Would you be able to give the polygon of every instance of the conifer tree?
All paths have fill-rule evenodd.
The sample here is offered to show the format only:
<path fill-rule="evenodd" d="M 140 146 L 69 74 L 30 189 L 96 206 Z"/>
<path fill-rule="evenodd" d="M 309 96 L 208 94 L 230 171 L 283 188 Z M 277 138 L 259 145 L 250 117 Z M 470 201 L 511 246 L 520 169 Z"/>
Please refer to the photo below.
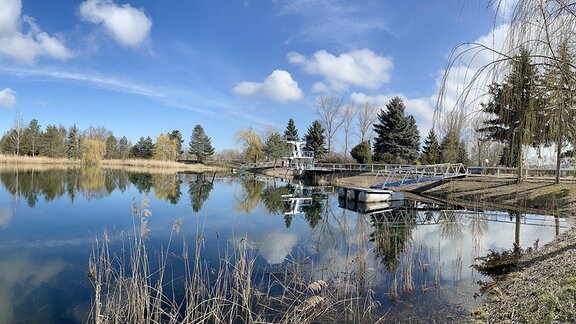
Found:
<path fill-rule="evenodd" d="M 80 159 L 82 154 L 81 147 L 79 131 L 75 124 L 69 128 L 66 144 L 66 149 L 67 157 L 71 159 Z"/>
<path fill-rule="evenodd" d="M 318 160 L 322 159 L 327 151 L 325 147 L 326 139 L 324 133 L 324 129 L 321 124 L 320 121 L 316 120 L 312 124 L 308 129 L 308 131 L 304 138 L 306 143 L 305 150 L 314 152 L 314 158 Z"/>
<path fill-rule="evenodd" d="M 441 159 L 440 150 L 440 146 L 434 129 L 431 129 L 428 134 L 424 142 L 424 145 L 422 151 L 422 164 L 436 164 L 440 163 Z"/>
<path fill-rule="evenodd" d="M 200 125 L 196 125 L 193 130 L 193 132 L 190 140 L 189 149 L 189 154 L 195 154 L 199 162 L 203 163 L 207 158 L 215 153 L 215 151 L 211 144 L 211 139 L 206 134 L 202 126 Z"/>
<path fill-rule="evenodd" d="M 277 132 L 273 132 L 266 140 L 264 144 L 264 153 L 269 160 L 273 160 L 275 167 L 277 159 L 281 157 L 284 153 L 288 152 L 290 148 L 289 144 L 284 141 L 281 135 Z"/>
<path fill-rule="evenodd" d="M 104 158 L 107 159 L 117 159 L 119 154 L 118 153 L 118 141 L 116 137 L 114 135 L 110 134 L 106 140 L 105 145 L 105 154 Z"/>
<path fill-rule="evenodd" d="M 489 93 L 492 97 L 490 101 L 482 104 L 482 111 L 495 117 L 484 122 L 486 126 L 478 130 L 485 134 L 488 139 L 504 142 L 509 150 L 509 163 L 517 160 L 517 182 L 521 182 L 523 178 L 522 166 L 523 162 L 523 146 L 530 144 L 534 146 L 546 140 L 540 136 L 547 133 L 542 131 L 541 124 L 544 105 L 543 96 L 540 90 L 541 80 L 539 73 L 535 65 L 531 62 L 530 54 L 525 48 L 521 48 L 518 56 L 512 61 L 510 73 L 501 85 L 496 83 L 489 86 Z"/>
<path fill-rule="evenodd" d="M 183 142 L 184 144 L 184 140 L 180 131 L 178 130 L 174 130 L 168 134 L 169 138 L 172 140 L 174 140 L 176 145 L 178 154 L 180 154 L 183 152 L 182 147 Z"/>
<path fill-rule="evenodd" d="M 378 123 L 373 125 L 376 135 L 375 141 L 373 145 L 374 150 L 375 160 L 390 163 L 395 163 L 412 162 L 418 157 L 419 137 L 419 133 L 413 116 L 405 116 L 405 105 L 399 97 L 394 97 L 386 106 L 386 110 L 381 110 L 377 118 Z"/>
<path fill-rule="evenodd" d="M 290 118 L 288 122 L 287 126 L 285 130 L 284 135 L 285 140 L 290 141 L 298 141 L 299 139 L 298 131 L 292 118 Z"/>
<path fill-rule="evenodd" d="M 354 158 L 357 162 L 362 164 L 367 163 L 371 163 L 372 161 L 372 155 L 370 141 L 368 140 L 362 142 L 353 148 L 350 153 L 352 158 Z"/>
<path fill-rule="evenodd" d="M 39 151 L 40 142 L 42 137 L 41 127 L 37 119 L 32 119 L 26 128 L 24 129 L 22 143 L 22 151 L 25 155 L 29 155 L 33 157 L 38 155 Z"/>

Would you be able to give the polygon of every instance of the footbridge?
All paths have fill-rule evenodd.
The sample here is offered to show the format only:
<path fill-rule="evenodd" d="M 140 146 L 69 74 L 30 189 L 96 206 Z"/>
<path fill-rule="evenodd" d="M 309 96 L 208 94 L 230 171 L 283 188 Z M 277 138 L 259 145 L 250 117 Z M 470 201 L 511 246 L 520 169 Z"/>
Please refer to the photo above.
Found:
<path fill-rule="evenodd" d="M 418 183 L 434 181 L 438 181 L 446 179 L 466 177 L 468 173 L 467 168 L 461 163 L 445 163 L 441 164 L 412 166 L 406 166 L 398 167 L 393 169 L 377 171 L 374 179 L 370 188 L 377 189 L 391 188 Z"/>

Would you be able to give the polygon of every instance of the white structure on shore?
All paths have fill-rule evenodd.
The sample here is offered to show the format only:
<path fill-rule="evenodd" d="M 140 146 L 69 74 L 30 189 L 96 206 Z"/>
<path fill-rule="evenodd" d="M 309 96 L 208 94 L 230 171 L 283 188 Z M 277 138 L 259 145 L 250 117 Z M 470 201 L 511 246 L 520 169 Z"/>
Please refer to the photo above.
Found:
<path fill-rule="evenodd" d="M 312 168 L 314 164 L 314 152 L 310 151 L 304 151 L 303 148 L 306 142 L 300 141 L 287 141 L 292 147 L 291 155 L 285 157 L 288 168 L 298 170 L 304 170 Z"/>

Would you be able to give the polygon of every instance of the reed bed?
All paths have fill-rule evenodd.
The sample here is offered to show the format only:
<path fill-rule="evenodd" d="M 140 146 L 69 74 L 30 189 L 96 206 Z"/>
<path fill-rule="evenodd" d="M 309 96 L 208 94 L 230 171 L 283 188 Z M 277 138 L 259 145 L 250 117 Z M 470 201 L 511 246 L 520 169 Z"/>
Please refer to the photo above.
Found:
<path fill-rule="evenodd" d="M 108 168 L 121 167 L 119 168 L 126 167 L 140 168 L 139 170 L 151 168 L 158 169 L 165 169 L 173 171 L 175 170 L 192 171 L 200 172 L 209 171 L 213 171 L 217 169 L 224 169 L 220 166 L 207 165 L 203 164 L 187 164 L 174 161 L 168 161 L 140 159 L 127 159 L 123 160 L 119 159 L 108 159 L 106 160 L 101 160 L 99 163 L 100 166 Z"/>
<path fill-rule="evenodd" d="M 54 165 L 80 165 L 80 160 L 69 159 L 65 158 L 59 158 L 37 157 L 24 156 L 8 155 L 0 155 L 0 164 L 29 164 L 38 165 L 42 164 L 47 165 L 45 164 Z"/>
<path fill-rule="evenodd" d="M 246 238 L 235 240 L 232 250 L 221 252 L 219 264 L 215 268 L 204 261 L 202 255 L 204 240 L 202 236 L 197 234 L 194 249 L 189 249 L 187 240 L 183 239 L 181 252 L 174 253 L 174 239 L 180 230 L 181 219 L 175 222 L 167 245 L 162 251 L 152 254 L 147 246 L 148 223 L 151 213 L 145 199 L 140 206 L 134 205 L 134 233 L 123 237 L 120 252 L 113 252 L 110 246 L 111 240 L 106 231 L 101 239 L 97 239 L 89 263 L 89 275 L 94 287 L 94 299 L 89 321 L 97 324 L 104 323 L 323 323 L 327 322 L 348 323 L 376 323 L 385 320 L 377 315 L 380 310 L 378 302 L 372 299 L 372 292 L 363 288 L 349 289 L 358 286 L 352 283 L 348 285 L 336 284 L 328 279 L 313 278 L 316 272 L 311 263 L 289 262 L 273 269 L 262 268 L 256 265 L 257 256 Z M 176 257 L 182 261 L 184 275 L 174 278 L 169 256 Z"/>

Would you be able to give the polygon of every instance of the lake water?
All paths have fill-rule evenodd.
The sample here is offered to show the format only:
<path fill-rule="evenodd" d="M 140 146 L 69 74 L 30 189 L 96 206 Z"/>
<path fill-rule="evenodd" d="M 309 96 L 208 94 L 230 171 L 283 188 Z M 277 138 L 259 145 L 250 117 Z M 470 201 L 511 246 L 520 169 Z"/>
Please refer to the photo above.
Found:
<path fill-rule="evenodd" d="M 132 233 L 135 225 L 131 206 L 148 199 L 152 215 L 148 220 L 147 246 L 152 252 L 165 248 L 169 237 L 173 234 L 173 242 L 182 242 L 182 237 L 193 242 L 202 235 L 203 255 L 207 263 L 216 264 L 223 250 L 243 239 L 257 257 L 256 266 L 269 269 L 296 261 L 315 265 L 314 277 L 338 284 L 340 279 L 355 273 L 363 285 L 373 291 L 373 298 L 380 303 L 381 313 L 387 313 L 387 320 L 445 321 L 466 314 L 481 301 L 474 298 L 479 288 L 476 281 L 486 279 L 471 267 L 476 257 L 486 255 L 490 249 L 499 251 L 512 248 L 515 241 L 525 248 L 547 243 L 568 227 L 565 220 L 541 215 L 509 213 L 486 209 L 474 210 L 410 200 L 395 202 L 391 205 L 358 206 L 339 200 L 334 188 L 298 186 L 282 180 L 245 175 L 153 174 L 94 169 L 63 169 L 39 171 L 4 167 L 0 172 L 0 323 L 81 323 L 87 320 L 94 294 L 92 284 L 87 274 L 88 264 L 95 242 L 106 231 L 110 237 L 111 249 L 119 249 L 118 239 L 122 233 Z M 171 232 L 177 219 L 181 224 L 179 233 Z"/>

